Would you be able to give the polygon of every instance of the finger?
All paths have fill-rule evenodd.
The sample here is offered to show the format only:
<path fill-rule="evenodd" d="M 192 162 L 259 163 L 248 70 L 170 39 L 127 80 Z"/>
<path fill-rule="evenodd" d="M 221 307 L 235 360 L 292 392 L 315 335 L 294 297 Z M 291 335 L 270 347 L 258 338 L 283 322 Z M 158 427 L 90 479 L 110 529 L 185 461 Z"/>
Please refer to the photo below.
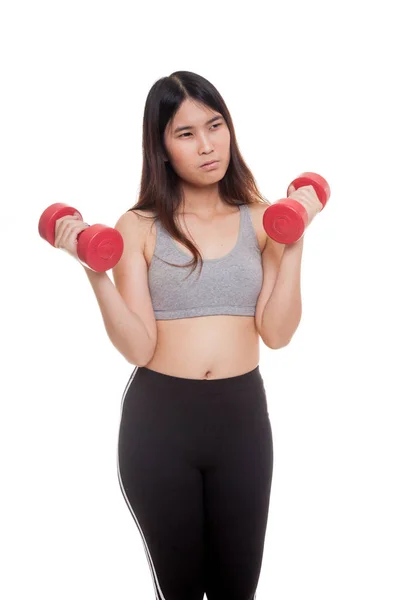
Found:
<path fill-rule="evenodd" d="M 65 241 L 66 245 L 71 245 L 76 243 L 79 233 L 88 227 L 89 226 L 85 223 L 81 222 L 76 224 L 71 225 L 71 230 L 67 233 Z"/>
<path fill-rule="evenodd" d="M 65 247 L 69 248 L 74 247 L 76 242 L 77 242 L 78 233 L 75 228 L 70 231 L 67 234 L 65 238 Z"/>
<path fill-rule="evenodd" d="M 59 225 L 55 239 L 55 246 L 58 248 L 64 248 L 68 242 L 69 237 L 71 232 L 71 227 L 73 228 L 76 223 L 75 218 L 73 221 L 69 220 L 68 222 L 64 222 Z"/>
<path fill-rule="evenodd" d="M 55 239 L 55 247 L 59 248 L 65 241 L 65 235 L 68 230 L 67 224 L 61 224 L 58 228 L 56 232 Z"/>
<path fill-rule="evenodd" d="M 66 216 L 56 220 L 55 225 L 55 236 L 56 238 L 60 238 L 60 237 L 71 222 L 75 223 L 76 222 L 78 218 L 70 215 Z"/>
<path fill-rule="evenodd" d="M 61 227 L 59 227 L 56 229 L 55 236 L 54 245 L 57 249 L 58 248 L 60 247 L 60 243 L 62 239 L 64 231 Z"/>
<path fill-rule="evenodd" d="M 61 225 L 61 224 L 69 221 L 70 220 L 76 221 L 76 220 L 81 218 L 77 215 L 67 215 L 63 217 L 61 217 L 55 221 L 55 225 L 56 227 Z"/>

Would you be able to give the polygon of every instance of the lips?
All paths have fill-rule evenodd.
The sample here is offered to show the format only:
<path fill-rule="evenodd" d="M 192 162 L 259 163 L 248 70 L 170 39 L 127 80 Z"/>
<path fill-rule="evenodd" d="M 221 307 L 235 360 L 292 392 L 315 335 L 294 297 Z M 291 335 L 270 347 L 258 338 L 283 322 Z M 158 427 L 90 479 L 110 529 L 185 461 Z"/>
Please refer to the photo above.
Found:
<path fill-rule="evenodd" d="M 205 166 L 210 164 L 220 162 L 216 160 L 212 160 L 214 161 L 209 161 L 205 163 L 204 163 L 200 166 Z"/>

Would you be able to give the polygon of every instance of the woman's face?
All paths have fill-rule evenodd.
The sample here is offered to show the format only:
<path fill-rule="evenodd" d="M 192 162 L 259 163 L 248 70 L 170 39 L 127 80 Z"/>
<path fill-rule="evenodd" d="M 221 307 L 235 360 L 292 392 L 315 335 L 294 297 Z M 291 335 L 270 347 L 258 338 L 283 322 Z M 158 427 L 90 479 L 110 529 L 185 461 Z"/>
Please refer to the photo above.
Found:
<path fill-rule="evenodd" d="M 208 185 L 218 182 L 224 177 L 230 161 L 230 133 L 227 125 L 221 114 L 203 105 L 196 104 L 193 100 L 185 99 L 173 119 L 166 128 L 164 134 L 164 142 L 167 153 L 167 157 L 177 175 L 187 182 L 200 186 Z M 212 160 L 219 161 L 217 167 L 209 170 L 200 168 L 202 164 Z M 210 119 L 216 119 L 211 122 L 207 123 Z M 178 131 L 175 129 L 186 127 Z"/>

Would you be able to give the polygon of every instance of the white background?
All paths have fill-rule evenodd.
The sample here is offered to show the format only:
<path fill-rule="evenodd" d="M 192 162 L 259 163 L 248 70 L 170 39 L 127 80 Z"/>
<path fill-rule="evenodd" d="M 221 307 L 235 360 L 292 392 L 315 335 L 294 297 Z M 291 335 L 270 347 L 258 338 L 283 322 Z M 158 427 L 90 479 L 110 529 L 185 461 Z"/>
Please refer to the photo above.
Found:
<path fill-rule="evenodd" d="M 260 368 L 265 382 L 274 439 L 274 469 L 269 518 L 257 600 L 399 599 L 400 593 L 398 573 L 400 532 L 398 335 L 399 127 L 398 56 L 400 48 L 394 2 L 315 1 L 260 3 L 155 3 L 72 1 L 3 2 L 0 13 L 1 106 L 0 111 L 1 206 L 3 234 L 1 336 L 2 347 L 0 436 L 1 476 L 1 550 L 3 554 L 0 594 L 4 599 L 154 599 L 154 588 L 141 537 L 121 493 L 117 479 L 116 452 L 122 394 L 133 368 L 113 347 L 106 334 L 94 294 L 81 266 L 65 253 L 54 249 L 37 235 L 39 214 L 52 202 L 68 202 L 80 210 L 87 222 L 114 225 L 120 215 L 137 202 L 141 170 L 141 130 L 145 99 L 154 81 L 177 70 L 195 71 L 210 80 L 224 97 L 233 118 L 240 149 L 264 196 L 273 201 L 285 196 L 288 183 L 303 171 L 315 171 L 329 180 L 331 200 L 306 231 L 302 267 L 303 319 L 289 346 L 276 351 L 262 345 Z"/>

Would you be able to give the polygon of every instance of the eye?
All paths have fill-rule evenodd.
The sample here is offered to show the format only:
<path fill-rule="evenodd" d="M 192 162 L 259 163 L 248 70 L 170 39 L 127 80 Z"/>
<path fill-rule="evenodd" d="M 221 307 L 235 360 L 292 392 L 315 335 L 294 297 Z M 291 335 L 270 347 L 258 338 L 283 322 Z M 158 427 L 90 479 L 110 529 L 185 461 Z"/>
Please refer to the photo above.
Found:
<path fill-rule="evenodd" d="M 187 135 L 193 135 L 189 132 L 185 132 L 187 133 L 184 133 L 178 136 L 179 138 L 183 137 Z M 220 122 L 215 124 L 214 124 L 210 127 L 217 127 L 223 124 Z"/>

